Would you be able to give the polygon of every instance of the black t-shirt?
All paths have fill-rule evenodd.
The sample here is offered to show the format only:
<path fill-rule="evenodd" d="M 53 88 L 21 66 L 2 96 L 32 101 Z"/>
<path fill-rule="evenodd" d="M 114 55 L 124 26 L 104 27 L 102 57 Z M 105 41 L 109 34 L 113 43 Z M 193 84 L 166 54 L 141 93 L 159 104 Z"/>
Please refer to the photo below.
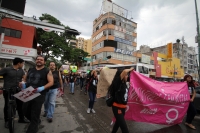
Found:
<path fill-rule="evenodd" d="M 56 70 L 52 72 L 53 77 L 54 81 L 54 82 L 53 86 L 50 87 L 50 89 L 55 89 L 59 88 L 59 71 L 56 71 Z"/>
<path fill-rule="evenodd" d="M 4 68 L 0 70 L 0 76 L 3 76 L 4 80 L 4 86 L 2 86 L 6 89 L 12 88 L 13 87 L 17 87 L 19 86 L 19 82 L 21 82 L 23 77 L 25 74 L 23 70 L 21 69 L 17 69 L 19 70 L 12 68 L 14 67 L 6 67 L 8 68 Z"/>
<path fill-rule="evenodd" d="M 97 93 L 97 89 L 98 79 L 94 77 L 91 77 L 89 80 L 89 85 L 88 92 L 90 92 Z"/>
<path fill-rule="evenodd" d="M 120 88 L 117 88 L 113 95 L 114 95 L 114 101 L 117 103 L 126 105 L 128 100 L 128 88 L 126 84 L 127 83 L 120 83 L 122 84 L 118 87 Z"/>
<path fill-rule="evenodd" d="M 31 70 L 30 68 L 27 74 L 27 79 L 26 83 L 27 87 L 32 86 L 34 88 L 36 88 L 44 86 L 48 83 L 47 76 L 47 75 L 49 72 L 50 71 L 46 68 L 40 69 L 42 70 L 37 70 L 36 68 L 32 68 Z M 46 94 L 46 90 L 45 90 L 40 93 L 42 94 Z"/>
<path fill-rule="evenodd" d="M 74 76 L 76 75 L 69 75 L 69 82 L 72 83 L 74 82 L 76 77 Z"/>

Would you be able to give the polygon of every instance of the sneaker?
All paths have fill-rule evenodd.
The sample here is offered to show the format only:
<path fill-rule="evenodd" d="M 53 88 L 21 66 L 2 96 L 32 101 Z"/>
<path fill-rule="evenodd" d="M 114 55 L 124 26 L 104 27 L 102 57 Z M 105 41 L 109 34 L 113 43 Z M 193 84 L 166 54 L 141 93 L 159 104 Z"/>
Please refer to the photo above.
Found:
<path fill-rule="evenodd" d="M 47 119 L 50 124 L 52 122 L 52 118 L 49 118 Z"/>
<path fill-rule="evenodd" d="M 44 112 L 43 117 L 46 117 L 47 116 L 47 112 Z"/>
<path fill-rule="evenodd" d="M 91 109 L 89 107 L 87 110 L 88 115 L 90 113 Z"/>
<path fill-rule="evenodd" d="M 96 113 L 94 109 L 90 110 L 93 112 L 91 113 Z"/>

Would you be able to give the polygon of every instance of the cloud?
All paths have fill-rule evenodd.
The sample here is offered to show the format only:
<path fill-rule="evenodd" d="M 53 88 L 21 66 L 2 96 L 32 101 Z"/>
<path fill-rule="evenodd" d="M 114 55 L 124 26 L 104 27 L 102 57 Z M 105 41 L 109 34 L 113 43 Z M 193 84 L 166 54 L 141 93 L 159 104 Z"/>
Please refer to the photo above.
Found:
<path fill-rule="evenodd" d="M 129 11 L 129 17 L 132 16 L 134 22 L 138 23 L 138 27 L 137 32 L 138 36 L 137 40 L 138 46 L 145 44 L 153 47 L 165 44 L 169 42 L 175 42 L 177 38 L 181 39 L 183 35 L 187 43 L 191 46 L 196 46 L 194 40 L 196 33 L 196 23 L 194 1 L 190 0 L 143 0 L 113 0 L 113 2 L 123 7 Z M 82 33 L 81 36 L 88 38 L 90 38 L 92 34 L 93 20 L 99 16 L 100 14 L 102 4 L 102 0 L 61 0 L 57 1 L 53 0 L 27 0 L 25 11 L 25 16 L 31 16 L 36 15 L 38 18 L 43 13 L 47 13 L 52 15 L 61 21 L 64 25 L 68 25 L 72 28 L 76 29 Z"/>

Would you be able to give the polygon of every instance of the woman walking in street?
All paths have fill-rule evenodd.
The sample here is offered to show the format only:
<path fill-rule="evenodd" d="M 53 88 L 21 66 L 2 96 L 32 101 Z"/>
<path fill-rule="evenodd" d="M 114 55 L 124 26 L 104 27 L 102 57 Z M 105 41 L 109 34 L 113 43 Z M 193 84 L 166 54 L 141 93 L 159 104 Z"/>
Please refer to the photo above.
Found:
<path fill-rule="evenodd" d="M 95 110 L 93 108 L 94 104 L 97 91 L 97 82 L 98 84 L 97 72 L 94 70 L 93 70 L 90 75 L 88 83 L 89 84 L 88 88 L 88 92 L 89 98 L 90 99 L 89 102 L 89 109 L 88 107 L 87 111 L 88 115 L 92 110 L 92 113 L 95 113 Z"/>
<path fill-rule="evenodd" d="M 76 81 L 75 75 L 72 71 L 68 78 L 68 82 L 70 86 L 70 94 L 74 94 L 74 85 Z"/>
<path fill-rule="evenodd" d="M 113 80 L 111 86 L 110 84 L 109 91 L 111 96 L 114 97 L 114 102 L 112 106 L 113 113 L 116 119 L 116 121 L 113 127 L 112 132 L 112 133 L 116 133 L 119 127 L 121 128 L 122 133 L 129 133 L 129 131 L 126 124 L 124 117 L 127 104 L 128 98 L 128 88 L 126 84 L 128 77 L 128 73 L 133 70 L 134 70 L 132 67 L 131 69 L 119 70 L 117 71 L 115 76 Z"/>
<path fill-rule="evenodd" d="M 196 114 L 196 110 L 193 103 L 194 99 L 196 95 L 195 88 L 195 84 L 193 83 L 193 79 L 191 75 L 185 75 L 184 80 L 186 83 L 187 81 L 188 89 L 188 90 L 190 94 L 190 102 L 188 107 L 186 120 L 185 124 L 192 129 L 196 129 L 194 125 L 192 125 L 192 122 Z"/>

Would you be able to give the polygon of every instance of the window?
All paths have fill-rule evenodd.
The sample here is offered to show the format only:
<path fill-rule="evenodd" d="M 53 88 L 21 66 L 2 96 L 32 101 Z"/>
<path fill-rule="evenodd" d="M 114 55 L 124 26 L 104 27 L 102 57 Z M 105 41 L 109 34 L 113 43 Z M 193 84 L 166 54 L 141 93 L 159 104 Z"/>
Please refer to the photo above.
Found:
<path fill-rule="evenodd" d="M 16 37 L 16 32 L 18 31 L 14 30 L 11 30 L 10 35 L 12 37 Z"/>
<path fill-rule="evenodd" d="M 112 22 L 113 25 L 116 25 L 116 20 L 113 19 Z"/>
<path fill-rule="evenodd" d="M 96 31 L 99 30 L 99 26 L 97 26 L 96 29 Z"/>
<path fill-rule="evenodd" d="M 4 27 L 0 27 L 0 34 L 3 33 L 5 33 L 5 36 L 8 36 L 16 38 L 21 38 L 21 36 L 22 32 L 17 30 L 5 28 Z"/>
<path fill-rule="evenodd" d="M 10 36 L 10 29 L 7 29 L 6 27 L 5 32 L 5 36 Z"/>
<path fill-rule="evenodd" d="M 0 27 L 0 34 L 3 33 L 4 33 L 5 28 L 4 27 Z"/>
<path fill-rule="evenodd" d="M 143 66 L 138 66 L 139 72 L 139 73 L 148 74 L 149 72 L 148 73 L 148 68 Z"/>

